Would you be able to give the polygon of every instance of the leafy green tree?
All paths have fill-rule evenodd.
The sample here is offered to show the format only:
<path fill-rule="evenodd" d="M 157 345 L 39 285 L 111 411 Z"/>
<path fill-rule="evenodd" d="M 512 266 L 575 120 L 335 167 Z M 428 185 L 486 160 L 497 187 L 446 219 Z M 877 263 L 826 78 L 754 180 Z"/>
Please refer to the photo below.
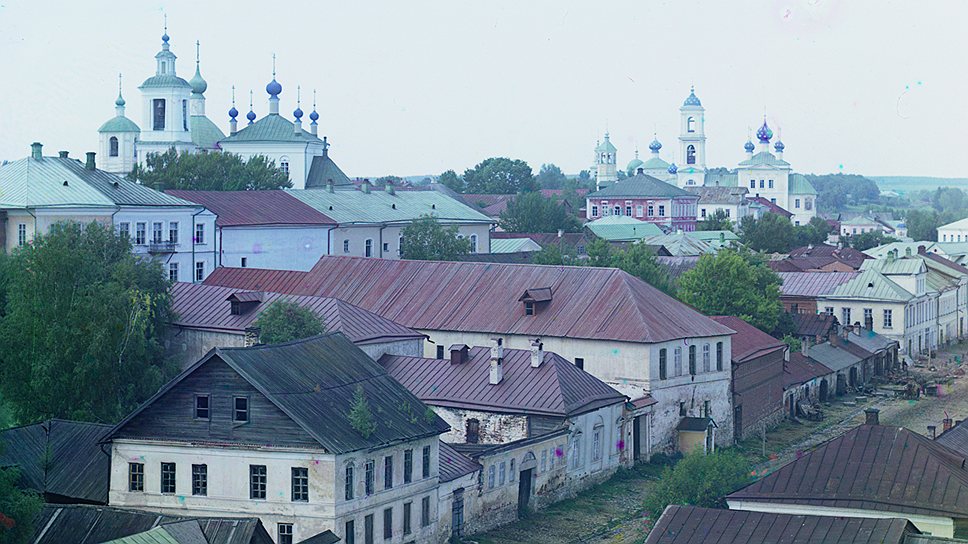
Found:
<path fill-rule="evenodd" d="M 726 449 L 707 455 L 700 451 L 689 452 L 674 466 L 666 468 L 657 482 L 653 491 L 645 501 L 645 509 L 654 519 L 658 519 L 667 505 L 690 505 L 709 508 L 722 508 L 726 506 L 725 497 L 750 482 L 750 465 L 745 457 L 733 450 Z"/>
<path fill-rule="evenodd" d="M 788 218 L 772 213 L 764 213 L 760 219 L 755 219 L 751 216 L 744 217 L 740 223 L 740 236 L 741 242 L 754 251 L 761 251 L 769 253 L 786 253 L 791 249 L 794 241 L 794 227 Z"/>
<path fill-rule="evenodd" d="M 908 236 L 916 241 L 937 241 L 937 228 L 944 224 L 937 211 L 930 209 L 913 209 L 906 212 L 905 222 L 908 230 Z"/>
<path fill-rule="evenodd" d="M 821 217 L 812 217 L 808 224 L 794 227 L 794 234 L 795 244 L 800 247 L 812 244 L 815 245 L 826 242 L 827 238 L 831 231 L 830 225 Z"/>
<path fill-rule="evenodd" d="M 646 244 L 640 242 L 629 245 L 625 250 L 616 252 L 612 257 L 612 265 L 632 275 L 637 277 L 668 294 L 675 296 L 675 285 L 666 268 L 658 262 L 655 252 Z"/>
<path fill-rule="evenodd" d="M 463 177 L 466 193 L 500 194 L 512 194 L 535 191 L 538 187 L 529 165 L 521 160 L 514 160 L 503 157 L 495 157 L 486 159 L 472 169 L 466 170 Z"/>
<path fill-rule="evenodd" d="M 799 352 L 802 348 L 802 343 L 800 339 L 795 337 L 791 335 L 785 335 L 782 339 L 783 342 L 787 344 L 791 352 Z"/>
<path fill-rule="evenodd" d="M 416 260 L 435 260 L 450 261 L 457 260 L 470 253 L 471 245 L 469 240 L 458 237 L 458 227 L 454 225 L 444 227 L 435 217 L 427 215 L 415 220 L 402 231 L 403 240 L 402 253 L 402 258 Z"/>
<path fill-rule="evenodd" d="M 828 174 L 824 175 L 806 175 L 806 177 L 817 191 L 817 207 L 826 211 L 843 211 L 849 206 L 855 205 L 874 204 L 879 202 L 880 189 L 873 180 L 859 175 L 835 174 Z"/>
<path fill-rule="evenodd" d="M 49 233 L 13 253 L 7 268 L 9 289 L 6 313 L 0 320 L 0 393 L 21 422 L 58 418 L 112 422 L 129 412 L 158 389 L 178 369 L 164 358 L 163 336 L 171 315 L 167 280 L 158 261 L 133 256 L 129 241 L 117 235 L 111 226 L 95 224 L 59 223 L 52 226 Z"/>
<path fill-rule="evenodd" d="M 373 183 L 375 187 L 385 187 L 388 183 L 398 186 L 404 182 L 405 180 L 401 177 L 393 175 L 387 175 L 375 179 Z"/>
<path fill-rule="evenodd" d="M 593 190 L 595 187 L 594 181 L 589 171 L 587 170 L 581 170 L 576 179 L 578 188 Z"/>
<path fill-rule="evenodd" d="M 244 161 L 239 155 L 223 152 L 201 153 L 176 152 L 173 148 L 163 154 L 153 153 L 147 155 L 145 166 L 137 165 L 128 178 L 158 190 L 174 189 L 220 191 L 280 189 L 293 187 L 288 175 L 276 167 L 274 163 L 263 156 L 256 156 Z"/>
<path fill-rule="evenodd" d="M 560 202 L 544 197 L 541 193 L 533 192 L 519 195 L 509 201 L 506 210 L 500 214 L 500 225 L 506 232 L 531 233 L 552 233 L 561 230 L 568 232 L 577 232 L 581 230 L 581 226 L 577 218 L 567 212 Z"/>
<path fill-rule="evenodd" d="M 586 262 L 587 266 L 600 267 L 607 267 L 612 266 L 612 246 L 604 239 L 597 238 L 586 245 L 586 254 L 588 258 Z"/>
<path fill-rule="evenodd" d="M 348 416 L 351 426 L 365 438 L 369 438 L 376 430 L 376 423 L 373 416 L 364 393 L 362 386 L 358 385 L 355 390 L 353 399 Z"/>
<path fill-rule="evenodd" d="M 545 246 L 539 251 L 533 253 L 531 259 L 531 264 L 552 265 L 557 265 L 572 264 L 570 263 L 566 263 L 565 257 L 557 244 L 550 244 Z"/>
<path fill-rule="evenodd" d="M 701 256 L 695 268 L 686 272 L 679 278 L 678 293 L 680 300 L 695 307 L 704 314 L 737 316 L 764 331 L 773 331 L 777 327 L 782 309 L 779 287 L 781 283 L 779 276 L 768 267 L 762 258 L 747 251 L 724 249 L 713 255 L 708 254 Z"/>
<path fill-rule="evenodd" d="M 849 236 L 847 241 L 851 247 L 860 251 L 864 251 L 881 245 L 898 241 L 896 238 L 887 236 L 880 231 L 869 231 L 860 234 Z"/>
<path fill-rule="evenodd" d="M 543 189 L 558 189 L 563 187 L 567 178 L 558 166 L 550 163 L 542 165 L 536 177 L 537 184 Z"/>
<path fill-rule="evenodd" d="M 18 489 L 17 485 L 20 479 L 20 473 L 18 469 L 11 467 L 0 467 L 0 543 L 7 544 L 22 544 L 28 542 L 35 531 L 34 522 L 43 505 L 42 499 L 36 492 Z"/>
<path fill-rule="evenodd" d="M 732 230 L 732 223 L 726 215 L 725 211 L 720 209 L 697 223 L 697 230 L 702 231 L 711 231 Z"/>
<path fill-rule="evenodd" d="M 447 170 L 438 177 L 437 182 L 446 186 L 458 193 L 463 193 L 465 189 L 464 179 L 453 170 Z"/>
<path fill-rule="evenodd" d="M 938 212 L 949 212 L 957 214 L 965 214 L 968 207 L 968 200 L 963 190 L 957 188 L 945 187 L 938 187 L 931 196 L 932 205 Z"/>
<path fill-rule="evenodd" d="M 315 336 L 325 332 L 324 322 L 311 310 L 291 301 L 280 300 L 274 302 L 260 314 L 254 325 L 260 329 L 260 342 L 264 344 L 278 344 Z"/>

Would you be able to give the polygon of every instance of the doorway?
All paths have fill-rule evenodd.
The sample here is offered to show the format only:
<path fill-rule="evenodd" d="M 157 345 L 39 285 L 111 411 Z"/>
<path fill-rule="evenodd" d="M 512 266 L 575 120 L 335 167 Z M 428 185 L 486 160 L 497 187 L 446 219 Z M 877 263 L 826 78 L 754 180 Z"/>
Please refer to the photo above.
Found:
<path fill-rule="evenodd" d="M 826 379 L 822 379 L 819 388 L 819 402 L 823 403 L 827 402 L 828 398 L 828 389 L 829 387 Z"/>
<path fill-rule="evenodd" d="M 632 432 L 633 461 L 637 461 L 641 459 L 641 432 L 640 428 L 642 416 L 637 416 L 633 419 Z"/>
<path fill-rule="evenodd" d="M 743 436 L 743 428 L 742 409 L 742 405 L 734 407 L 735 442 L 739 442 Z"/>
<path fill-rule="evenodd" d="M 520 471 L 518 495 L 518 515 L 519 519 L 526 517 L 529 509 L 532 487 L 532 480 L 533 468 L 528 468 L 528 469 Z"/>
<path fill-rule="evenodd" d="M 464 488 L 454 489 L 452 505 L 452 537 L 458 541 L 463 536 L 464 516 Z"/>

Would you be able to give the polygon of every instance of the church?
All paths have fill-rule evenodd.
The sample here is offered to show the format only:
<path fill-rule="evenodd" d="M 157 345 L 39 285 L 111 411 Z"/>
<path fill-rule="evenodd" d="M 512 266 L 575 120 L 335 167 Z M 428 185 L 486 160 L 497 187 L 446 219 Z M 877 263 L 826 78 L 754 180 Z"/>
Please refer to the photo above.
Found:
<path fill-rule="evenodd" d="M 309 131 L 302 128 L 303 111 L 298 87 L 296 105 L 291 121 L 280 114 L 280 96 L 283 90 L 273 67 L 272 79 L 266 87 L 268 98 L 268 114 L 259 119 L 254 110 L 251 92 L 249 112 L 245 115 L 246 124 L 239 129 L 238 111 L 234 103 L 228 112 L 229 128 L 228 136 L 206 115 L 204 94 L 208 85 L 201 75 L 198 45 L 196 41 L 196 68 L 194 76 L 188 81 L 178 76 L 176 70 L 176 56 L 171 49 L 170 39 L 166 28 L 162 40 L 161 50 L 155 55 L 156 72 L 139 86 L 142 99 L 141 127 L 127 117 L 119 78 L 119 93 L 115 103 L 115 115 L 99 128 L 99 145 L 102 169 L 120 175 L 129 174 L 137 164 L 144 165 L 149 153 L 164 153 L 173 148 L 179 153 L 216 152 L 223 151 L 237 154 L 246 159 L 263 155 L 289 176 L 294 189 L 322 188 L 328 185 L 348 185 L 353 183 L 329 157 L 327 138 L 318 136 L 318 114 L 315 109 L 309 114 Z"/>
<path fill-rule="evenodd" d="M 807 224 L 816 214 L 816 191 L 803 174 L 792 172 L 791 164 L 783 159 L 785 146 L 779 137 L 770 145 L 774 135 L 765 118 L 761 127 L 756 132 L 757 146 L 749 138 L 743 147 L 747 157 L 728 173 L 709 172 L 706 159 L 705 110 L 692 87 L 688 96 L 680 108 L 680 130 L 678 155 L 682 161 L 681 165 L 663 160 L 660 155 L 662 145 L 656 136 L 649 145 L 651 157 L 644 161 L 638 157 L 638 150 L 633 160 L 628 163 L 624 173 L 630 177 L 643 174 L 683 189 L 702 192 L 703 187 L 727 187 L 746 188 L 746 198 L 762 198 L 792 213 L 791 221 L 796 225 Z M 596 177 L 596 188 L 600 190 L 619 181 L 617 150 L 606 132 L 604 141 L 596 145 L 594 170 Z M 737 222 L 742 217 L 734 217 Z"/>

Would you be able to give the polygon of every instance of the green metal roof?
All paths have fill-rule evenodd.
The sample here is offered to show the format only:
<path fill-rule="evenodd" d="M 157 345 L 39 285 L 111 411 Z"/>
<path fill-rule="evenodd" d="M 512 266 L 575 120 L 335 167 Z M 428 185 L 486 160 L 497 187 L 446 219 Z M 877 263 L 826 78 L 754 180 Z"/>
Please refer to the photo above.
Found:
<path fill-rule="evenodd" d="M 871 218 L 859 215 L 843 221 L 841 221 L 841 225 L 878 225 L 880 224 L 877 221 Z"/>
<path fill-rule="evenodd" d="M 698 199 L 695 195 L 676 186 L 645 174 L 639 174 L 627 178 L 598 191 L 588 194 L 585 198 L 612 197 L 639 197 L 644 198 L 653 197 L 657 198 L 686 197 Z"/>
<path fill-rule="evenodd" d="M 640 167 L 647 170 L 654 169 L 661 169 L 665 171 L 669 168 L 669 163 L 657 156 L 655 156 L 642 163 Z"/>
<path fill-rule="evenodd" d="M 789 176 L 789 190 L 790 194 L 801 194 L 816 195 L 817 191 L 809 181 L 803 174 L 795 173 L 791 173 Z"/>
<path fill-rule="evenodd" d="M 158 526 L 144 532 L 138 533 L 121 538 L 109 541 L 103 544 L 180 544 L 164 527 Z"/>
<path fill-rule="evenodd" d="M 709 244 L 717 250 L 730 245 L 735 242 L 739 242 L 739 236 L 734 232 L 727 230 L 718 230 L 716 231 L 692 231 L 684 233 L 689 237 L 703 241 Z"/>
<path fill-rule="evenodd" d="M 538 251 L 542 248 L 533 239 L 524 237 L 526 238 L 491 238 L 490 247 L 491 245 L 491 253 L 513 253 Z"/>
<path fill-rule="evenodd" d="M 837 298 L 882 301 L 905 302 L 913 298 L 912 294 L 877 271 L 868 268 L 854 278 L 835 288 L 828 298 Z"/>
<path fill-rule="evenodd" d="M 871 259 L 864 260 L 861 265 L 861 270 L 875 270 L 886 275 L 913 275 L 925 272 L 926 266 L 923 260 L 916 257 L 916 250 L 911 258 L 893 258 Z"/>
<path fill-rule="evenodd" d="M 607 216 L 585 224 L 590 231 L 597 236 L 608 241 L 636 241 L 651 236 L 661 235 L 663 231 L 659 227 L 651 223 L 639 220 L 626 216 Z"/>
<path fill-rule="evenodd" d="M 332 192 L 322 189 L 286 190 L 291 195 L 341 224 L 364 223 L 383 223 L 408 222 L 426 215 L 432 215 L 442 222 L 476 222 L 490 224 L 495 220 L 452 198 L 438 191 L 396 191 L 393 195 L 381 190 L 372 190 L 368 194 L 360 190 L 338 188 Z"/>
<path fill-rule="evenodd" d="M 205 149 L 214 149 L 218 148 L 218 142 L 226 137 L 224 133 L 218 128 L 216 124 L 204 115 L 193 115 L 190 119 L 192 142 L 198 146 Z"/>
<path fill-rule="evenodd" d="M 890 253 L 896 250 L 898 257 L 905 257 L 909 249 L 912 255 L 917 255 L 919 246 L 925 246 L 927 252 L 933 252 L 936 246 L 942 249 L 940 254 L 945 256 L 946 252 L 943 249 L 946 244 L 942 244 L 922 241 L 923 242 L 893 242 L 875 247 L 864 251 L 865 254 L 877 258 L 884 258 Z M 968 244 L 964 244 L 967 251 L 968 249 Z"/>
<path fill-rule="evenodd" d="M 155 88 L 182 87 L 190 89 L 191 87 L 187 81 L 179 77 L 171 75 L 155 75 L 145 80 L 138 89 Z"/>
<path fill-rule="evenodd" d="M 607 152 L 611 153 L 615 153 L 617 150 L 613 144 L 611 144 L 608 133 L 607 135 L 606 133 L 604 141 L 599 144 L 596 148 L 596 152 L 599 153 Z"/>
<path fill-rule="evenodd" d="M 324 188 L 331 181 L 333 185 L 353 185 L 352 181 L 328 155 L 328 150 L 324 149 L 323 154 L 313 158 L 305 184 L 305 188 L 309 189 L 314 188 Z"/>
<path fill-rule="evenodd" d="M 739 187 L 739 181 L 738 174 L 734 173 L 723 174 L 717 173 L 706 173 L 705 180 L 705 187 Z"/>
<path fill-rule="evenodd" d="M 220 143 L 253 142 L 323 142 L 319 138 L 304 130 L 300 129 L 299 133 L 295 132 L 294 123 L 277 114 L 270 114 L 263 117 L 252 124 L 244 127 L 235 134 L 224 138 Z"/>
<path fill-rule="evenodd" d="M 677 233 L 662 234 L 645 238 L 642 242 L 652 246 L 662 246 L 669 252 L 671 256 L 679 257 L 686 256 L 699 256 L 707 253 L 712 254 L 718 250 L 709 243 L 700 239 L 694 238 L 683 232 L 675 232 Z"/>
<path fill-rule="evenodd" d="M 790 163 L 778 158 L 774 155 L 766 151 L 761 151 L 750 158 L 739 163 L 739 166 L 764 166 L 789 167 Z"/>
<path fill-rule="evenodd" d="M 131 132 L 136 133 L 140 133 L 140 129 L 136 123 L 122 115 L 118 115 L 104 123 L 98 130 L 99 133 L 113 132 L 122 133 Z"/>

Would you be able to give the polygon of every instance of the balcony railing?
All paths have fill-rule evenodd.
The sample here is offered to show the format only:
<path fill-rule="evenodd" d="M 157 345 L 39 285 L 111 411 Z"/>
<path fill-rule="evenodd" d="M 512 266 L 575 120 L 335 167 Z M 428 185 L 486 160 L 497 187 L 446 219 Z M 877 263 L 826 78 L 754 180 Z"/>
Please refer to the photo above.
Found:
<path fill-rule="evenodd" d="M 169 241 L 151 241 L 148 245 L 148 252 L 153 254 L 166 253 L 172 253 L 176 252 L 177 243 Z"/>

